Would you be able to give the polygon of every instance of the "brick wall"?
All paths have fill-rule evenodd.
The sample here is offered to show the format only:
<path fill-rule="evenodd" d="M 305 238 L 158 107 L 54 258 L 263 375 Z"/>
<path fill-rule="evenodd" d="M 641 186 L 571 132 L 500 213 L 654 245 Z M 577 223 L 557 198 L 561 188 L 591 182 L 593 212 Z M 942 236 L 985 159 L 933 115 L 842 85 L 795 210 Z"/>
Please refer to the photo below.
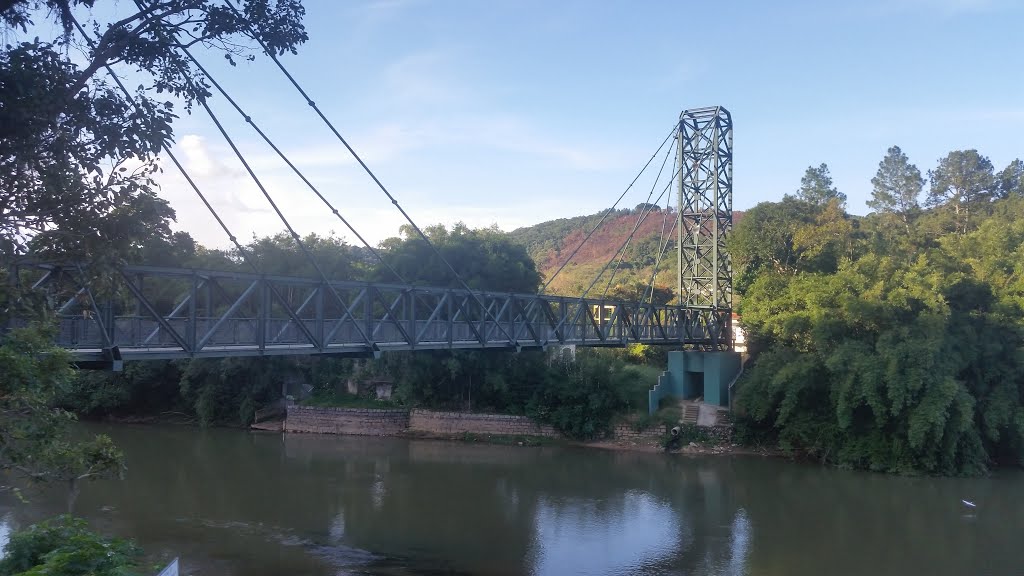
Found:
<path fill-rule="evenodd" d="M 372 436 L 384 436 L 397 434 L 409 429 L 409 414 L 407 410 L 384 409 L 367 409 L 305 406 L 291 405 L 287 407 L 287 415 L 284 426 L 284 432 L 363 435 Z"/>
<path fill-rule="evenodd" d="M 560 437 L 559 433 L 551 426 L 537 423 L 525 416 L 452 412 L 443 412 L 414 409 L 410 412 L 409 427 L 411 431 L 439 434 L 457 434 L 468 433 L 502 435 L 526 435 L 552 437 Z"/>

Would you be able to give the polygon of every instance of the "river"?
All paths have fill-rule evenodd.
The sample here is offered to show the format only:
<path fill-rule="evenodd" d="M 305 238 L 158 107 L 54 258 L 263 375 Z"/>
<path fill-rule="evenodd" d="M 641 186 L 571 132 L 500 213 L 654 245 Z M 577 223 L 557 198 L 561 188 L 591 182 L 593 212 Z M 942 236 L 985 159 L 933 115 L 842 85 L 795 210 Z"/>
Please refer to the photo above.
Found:
<path fill-rule="evenodd" d="M 475 575 L 668 574 L 703 575 L 1020 574 L 1024 569 L 1024 474 L 1007 472 L 983 479 L 904 478 L 853 472 L 763 457 L 667 455 L 566 447 L 517 447 L 385 438 L 269 434 L 179 427 L 92 426 L 111 435 L 128 455 L 127 479 L 86 484 L 74 509 L 101 530 L 135 538 L 154 562 L 180 555 L 185 574 L 246 576 L 368 574 L 393 575 Z M 27 505 L 6 496 L 0 502 L 0 541 L 14 528 L 64 510 L 64 497 L 57 492 L 31 494 Z"/>

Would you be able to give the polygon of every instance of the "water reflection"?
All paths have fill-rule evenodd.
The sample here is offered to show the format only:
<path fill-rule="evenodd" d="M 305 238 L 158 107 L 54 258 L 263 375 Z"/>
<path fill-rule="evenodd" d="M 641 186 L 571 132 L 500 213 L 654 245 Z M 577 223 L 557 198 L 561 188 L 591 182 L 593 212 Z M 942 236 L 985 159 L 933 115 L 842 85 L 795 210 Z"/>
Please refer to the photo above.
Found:
<path fill-rule="evenodd" d="M 560 448 L 525 448 L 374 438 L 256 435 L 235 431 L 199 431 L 182 428 L 110 428 L 110 432 L 129 455 L 129 480 L 87 486 L 79 500 L 79 510 L 102 530 L 135 537 L 156 559 L 182 555 L 186 573 L 255 576 L 361 574 L 463 574 L 467 575 L 632 574 L 742 575 L 746 574 L 1005 573 L 1024 564 L 1014 537 L 1024 518 L 1021 476 L 978 480 L 909 479 L 851 473 L 772 460 L 686 457 Z M 63 511 L 62 497 L 34 498 L 32 507 L 0 499 L 0 513 L 8 512 L 0 531 Z M 958 497 L 968 493 L 979 505 L 976 519 L 965 521 Z"/>
<path fill-rule="evenodd" d="M 624 495 L 622 508 L 610 514 L 599 512 L 594 502 L 576 501 L 553 502 L 546 498 L 540 498 L 534 529 L 539 548 L 531 573 L 537 576 L 572 574 L 621 574 L 634 572 L 646 565 L 670 559 L 679 543 L 682 528 L 675 513 L 669 505 L 639 491 L 629 491 Z"/>
<path fill-rule="evenodd" d="M 745 510 L 741 508 L 737 511 L 733 520 L 731 535 L 730 557 L 725 574 L 729 576 L 741 576 L 745 572 L 744 567 L 745 567 L 749 544 L 752 537 L 751 529 L 751 525 Z"/>
<path fill-rule="evenodd" d="M 4 558 L 4 549 L 9 541 L 13 530 L 12 521 L 10 514 L 6 514 L 0 517 L 0 559 Z"/>

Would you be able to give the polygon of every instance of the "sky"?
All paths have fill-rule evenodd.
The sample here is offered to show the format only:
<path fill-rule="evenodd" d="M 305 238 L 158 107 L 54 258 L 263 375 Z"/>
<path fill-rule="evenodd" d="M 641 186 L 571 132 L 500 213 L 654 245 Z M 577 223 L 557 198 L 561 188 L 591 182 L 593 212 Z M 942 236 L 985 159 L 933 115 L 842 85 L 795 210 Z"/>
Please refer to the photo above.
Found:
<path fill-rule="evenodd" d="M 506 231 L 556 218 L 594 213 L 612 205 L 656 149 L 684 109 L 720 105 L 730 110 L 734 123 L 734 208 L 739 210 L 795 192 L 806 167 L 826 162 L 852 213 L 866 214 L 871 179 L 888 147 L 897 144 L 924 173 L 951 150 L 975 148 L 992 160 L 997 171 L 1024 154 L 1024 2 L 1013 0 L 867 0 L 855 2 L 659 1 L 304 0 L 309 41 L 282 60 L 418 225 L 465 223 L 473 227 L 496 225 Z M 371 244 L 397 234 L 403 218 L 275 68 L 266 59 L 231 67 L 212 51 L 200 56 L 240 104 Z M 238 237 L 273 234 L 284 228 L 208 119 L 199 109 L 177 121 L 175 151 Z M 359 241 L 219 98 L 213 106 L 297 232 L 337 233 L 353 244 Z M 207 246 L 224 247 L 229 241 L 170 164 L 160 177 L 161 193 L 177 211 L 177 226 Z M 620 206 L 629 208 L 647 199 L 649 184 L 632 189 Z"/>

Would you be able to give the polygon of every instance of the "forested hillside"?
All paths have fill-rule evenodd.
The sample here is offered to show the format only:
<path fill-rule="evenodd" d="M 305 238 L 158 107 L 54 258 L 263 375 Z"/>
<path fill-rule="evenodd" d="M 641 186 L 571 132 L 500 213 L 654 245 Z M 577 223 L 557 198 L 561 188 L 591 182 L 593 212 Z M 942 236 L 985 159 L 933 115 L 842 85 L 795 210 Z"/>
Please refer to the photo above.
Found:
<path fill-rule="evenodd" d="M 528 227 L 519 228 L 510 233 L 511 240 L 525 246 L 547 283 L 564 263 L 569 262 L 550 284 L 548 291 L 555 294 L 581 295 L 608 264 L 607 269 L 590 291 L 590 295 L 595 296 L 606 293 L 612 296 L 631 299 L 647 298 L 651 295 L 648 288 L 654 280 L 656 301 L 665 303 L 675 295 L 678 265 L 676 254 L 676 211 L 649 204 L 641 204 L 632 209 L 605 211 L 590 215 L 552 220 Z M 742 212 L 735 212 L 733 221 L 738 222 L 742 217 Z"/>

